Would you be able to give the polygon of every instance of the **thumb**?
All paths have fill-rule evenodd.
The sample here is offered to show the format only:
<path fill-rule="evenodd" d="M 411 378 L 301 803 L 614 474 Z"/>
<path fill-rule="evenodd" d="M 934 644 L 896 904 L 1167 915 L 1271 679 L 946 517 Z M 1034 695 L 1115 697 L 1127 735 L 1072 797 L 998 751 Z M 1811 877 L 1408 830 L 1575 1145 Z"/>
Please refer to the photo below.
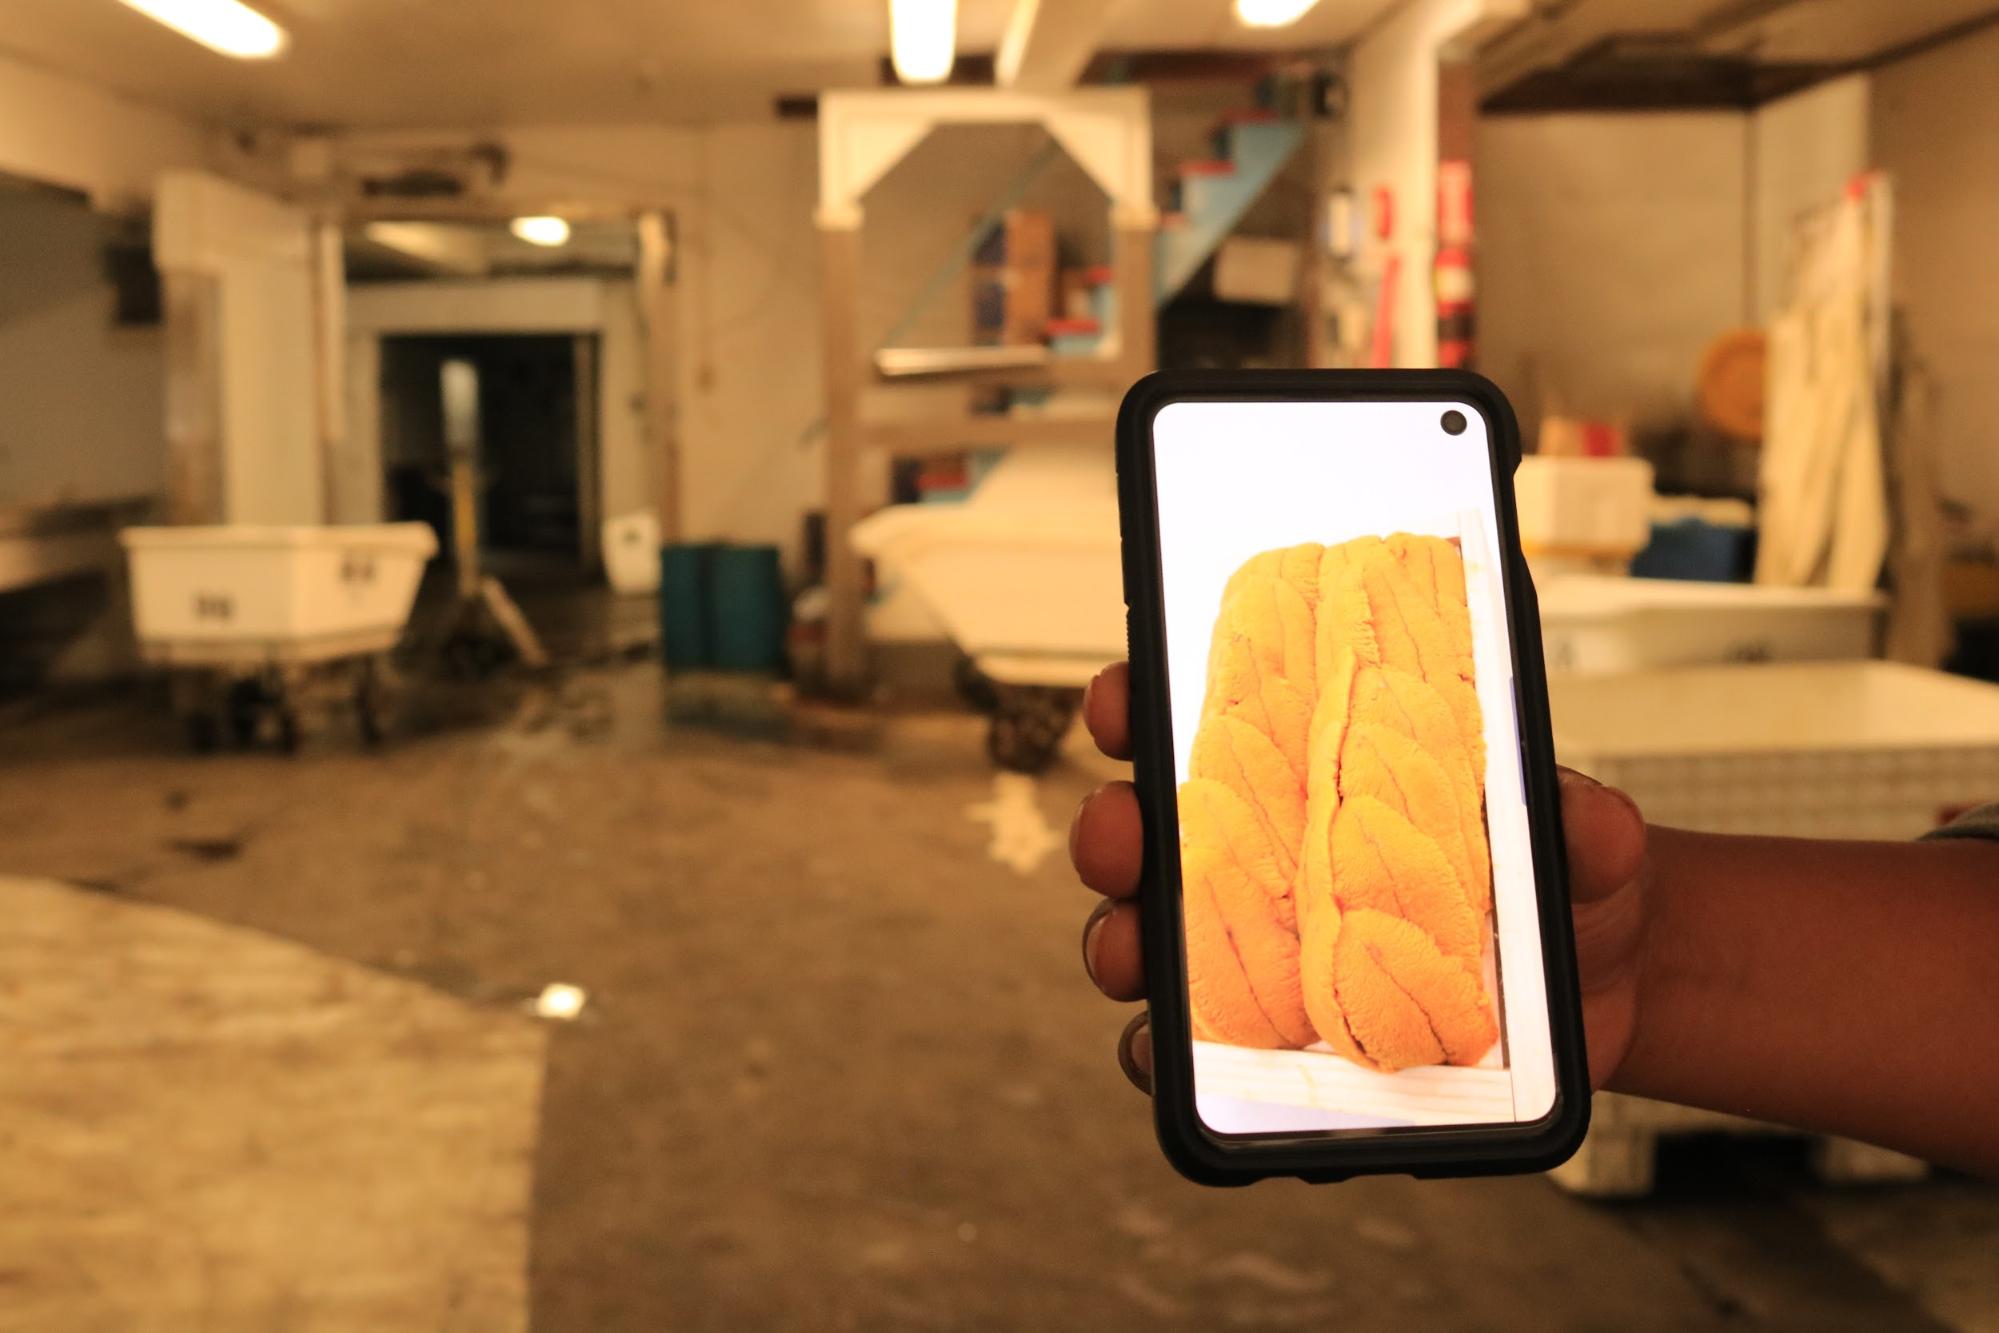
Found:
<path fill-rule="evenodd" d="M 1559 772 L 1572 901 L 1580 903 L 1606 898 L 1638 877 L 1645 855 L 1646 827 L 1637 805 L 1628 794 L 1564 767 Z"/>

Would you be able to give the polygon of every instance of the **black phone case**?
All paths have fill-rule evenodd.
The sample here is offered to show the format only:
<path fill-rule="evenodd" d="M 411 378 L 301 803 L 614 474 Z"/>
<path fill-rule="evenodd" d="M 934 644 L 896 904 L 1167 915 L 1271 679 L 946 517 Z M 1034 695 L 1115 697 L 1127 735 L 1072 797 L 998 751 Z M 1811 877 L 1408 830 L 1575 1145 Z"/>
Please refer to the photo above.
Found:
<path fill-rule="evenodd" d="M 1273 1176 L 1327 1182 L 1368 1174 L 1404 1173 L 1422 1177 L 1482 1175 L 1547 1170 L 1570 1157 L 1587 1131 L 1590 1100 L 1561 821 L 1536 597 L 1520 545 L 1511 479 L 1521 456 L 1517 423 L 1501 391 L 1481 376 L 1463 371 L 1156 372 L 1131 387 L 1119 410 L 1116 449 L 1131 682 L 1135 778 L 1145 823 L 1143 955 L 1153 1035 L 1156 1130 L 1165 1155 L 1183 1175 L 1205 1185 L 1238 1185 Z M 1557 1085 L 1556 1105 L 1544 1120 L 1519 1125 L 1395 1129 L 1351 1137 L 1301 1135 L 1227 1139 L 1207 1132 L 1195 1114 L 1181 906 L 1176 798 L 1167 689 L 1157 513 L 1150 441 L 1153 417 L 1166 403 L 1190 400 L 1257 401 L 1459 401 L 1477 406 L 1487 421 L 1507 602 Z"/>

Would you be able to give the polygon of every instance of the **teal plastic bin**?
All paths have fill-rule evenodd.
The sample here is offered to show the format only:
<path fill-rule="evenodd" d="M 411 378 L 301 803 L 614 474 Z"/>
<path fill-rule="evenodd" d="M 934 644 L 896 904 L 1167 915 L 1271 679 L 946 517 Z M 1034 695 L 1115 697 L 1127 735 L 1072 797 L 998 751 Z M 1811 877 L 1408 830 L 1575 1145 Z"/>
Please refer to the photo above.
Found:
<path fill-rule="evenodd" d="M 775 546 L 737 546 L 715 543 L 684 543 L 663 547 L 660 607 L 663 658 L 668 669 L 712 669 L 751 672 L 774 672 L 782 669 L 788 616 L 778 552 Z"/>
<path fill-rule="evenodd" d="M 681 669 L 713 667 L 715 655 L 710 571 L 717 545 L 710 542 L 666 545 L 661 552 L 660 610 L 663 660 L 668 667 Z"/>
<path fill-rule="evenodd" d="M 775 546 L 727 546 L 716 549 L 711 564 L 714 664 L 718 669 L 774 673 L 783 667 L 787 614 L 778 550 Z"/>

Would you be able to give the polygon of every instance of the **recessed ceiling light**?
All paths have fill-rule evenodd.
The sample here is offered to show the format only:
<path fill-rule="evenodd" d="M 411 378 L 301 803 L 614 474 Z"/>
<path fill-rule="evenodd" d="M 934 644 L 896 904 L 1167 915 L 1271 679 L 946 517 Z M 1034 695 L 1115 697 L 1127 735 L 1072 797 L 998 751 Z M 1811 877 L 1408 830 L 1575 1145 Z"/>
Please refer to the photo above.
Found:
<path fill-rule="evenodd" d="M 124 4 L 220 54 L 241 59 L 263 59 L 277 56 L 287 45 L 287 34 L 278 24 L 238 0 L 123 0 Z"/>
<path fill-rule="evenodd" d="M 948 78 L 954 64 L 956 40 L 957 0 L 889 0 L 891 60 L 898 79 L 907 84 L 939 83 Z"/>
<path fill-rule="evenodd" d="M 510 225 L 510 232 L 521 240 L 535 245 L 547 247 L 558 247 L 568 243 L 572 230 L 565 219 L 555 216 L 524 216 L 513 219 Z"/>
<path fill-rule="evenodd" d="M 1314 7 L 1318 0 L 1234 0 L 1234 11 L 1238 21 L 1247 26 L 1262 28 L 1276 28 L 1288 26 L 1296 22 Z"/>

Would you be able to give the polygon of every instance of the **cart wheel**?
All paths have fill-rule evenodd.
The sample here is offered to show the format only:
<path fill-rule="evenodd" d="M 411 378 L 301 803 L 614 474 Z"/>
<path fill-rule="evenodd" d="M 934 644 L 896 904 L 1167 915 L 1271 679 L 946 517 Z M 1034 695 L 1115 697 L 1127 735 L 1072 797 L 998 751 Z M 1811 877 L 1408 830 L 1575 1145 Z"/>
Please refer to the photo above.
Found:
<path fill-rule="evenodd" d="M 219 747 L 221 728 L 215 713 L 203 710 L 189 712 L 184 719 L 188 741 L 192 749 L 198 754 L 211 754 Z"/>
<path fill-rule="evenodd" d="M 953 669 L 953 686 L 961 701 L 972 710 L 981 714 L 994 715 L 999 709 L 999 686 L 979 668 L 972 657 L 965 655 L 959 657 Z"/>
<path fill-rule="evenodd" d="M 356 703 L 356 713 L 359 735 L 364 746 L 371 749 L 379 747 L 385 739 L 385 728 L 378 702 L 369 694 L 364 694 Z"/>
<path fill-rule="evenodd" d="M 386 736 L 384 686 L 374 662 L 367 662 L 360 667 L 355 692 L 354 703 L 359 734 L 363 745 L 371 749 L 380 746 Z"/>
<path fill-rule="evenodd" d="M 272 709 L 277 731 L 277 743 L 280 751 L 288 755 L 294 754 L 299 750 L 300 740 L 300 732 L 298 716 L 295 710 L 288 705 L 280 704 Z"/>
<path fill-rule="evenodd" d="M 987 745 L 989 755 L 1001 768 L 1029 774 L 1044 771 L 1053 761 L 1080 705 L 1081 691 L 1045 686 L 996 686 L 997 707 L 989 725 Z"/>
<path fill-rule="evenodd" d="M 505 649 L 489 638 L 479 634 L 465 633 L 455 637 L 446 647 L 444 657 L 447 670 L 460 679 L 482 681 L 495 676 L 505 664 Z"/>
<path fill-rule="evenodd" d="M 233 742 L 240 748 L 247 748 L 255 742 L 258 733 L 260 716 L 265 703 L 263 692 L 258 682 L 246 680 L 237 682 L 228 689 L 225 705 L 228 727 Z"/>

